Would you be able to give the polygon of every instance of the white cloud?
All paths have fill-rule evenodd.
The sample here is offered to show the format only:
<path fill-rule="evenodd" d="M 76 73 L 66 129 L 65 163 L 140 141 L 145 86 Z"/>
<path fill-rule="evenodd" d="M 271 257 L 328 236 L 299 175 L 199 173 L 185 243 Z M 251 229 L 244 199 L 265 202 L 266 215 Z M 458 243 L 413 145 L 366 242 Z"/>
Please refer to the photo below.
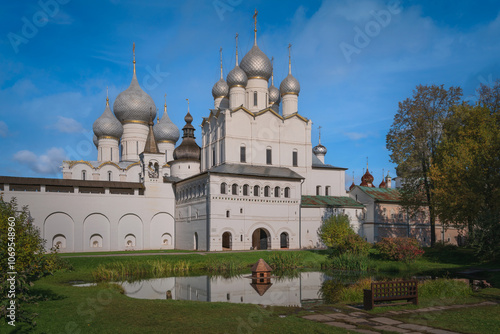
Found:
<path fill-rule="evenodd" d="M 18 152 L 14 154 L 13 159 L 18 162 L 27 166 L 33 171 L 40 174 L 57 174 L 60 172 L 60 168 L 62 161 L 66 159 L 65 151 L 61 148 L 57 148 L 53 147 L 44 154 L 38 156 L 31 151 L 27 150 L 23 150 Z"/>
<path fill-rule="evenodd" d="M 4 121 L 0 121 L 0 137 L 4 137 L 5 138 L 9 134 L 9 130 L 7 125 Z"/>
<path fill-rule="evenodd" d="M 349 138 L 349 139 L 354 140 L 359 140 L 368 137 L 368 133 L 364 132 L 365 133 L 357 132 L 347 132 L 343 134 Z"/>
<path fill-rule="evenodd" d="M 79 122 L 72 118 L 62 117 L 64 116 L 58 116 L 58 121 L 54 124 L 47 127 L 48 128 L 56 129 L 57 130 L 63 133 L 79 133 L 84 131 L 83 127 Z"/>

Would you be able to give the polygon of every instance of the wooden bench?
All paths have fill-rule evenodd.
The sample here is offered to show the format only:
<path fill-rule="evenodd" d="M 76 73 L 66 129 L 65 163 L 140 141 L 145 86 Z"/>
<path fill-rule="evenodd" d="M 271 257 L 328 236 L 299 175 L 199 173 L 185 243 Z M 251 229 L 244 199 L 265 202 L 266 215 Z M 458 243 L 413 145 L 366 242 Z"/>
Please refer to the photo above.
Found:
<path fill-rule="evenodd" d="M 416 305 L 418 304 L 418 280 L 409 280 L 407 281 L 399 281 L 377 282 L 371 283 L 371 290 L 364 289 L 364 310 L 370 310 L 377 306 L 387 306 L 402 305 L 412 303 Z M 396 301 L 398 300 L 407 300 L 403 303 L 394 303 L 374 304 L 377 302 L 383 302 Z"/>

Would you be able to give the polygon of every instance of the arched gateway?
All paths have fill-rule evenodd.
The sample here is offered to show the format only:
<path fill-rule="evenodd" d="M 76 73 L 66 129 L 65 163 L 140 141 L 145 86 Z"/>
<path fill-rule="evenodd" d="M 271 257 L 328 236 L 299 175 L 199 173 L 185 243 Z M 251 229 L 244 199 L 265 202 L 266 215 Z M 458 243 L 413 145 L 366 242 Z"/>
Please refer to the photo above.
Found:
<path fill-rule="evenodd" d="M 266 229 L 262 228 L 258 228 L 253 232 L 252 237 L 252 245 L 253 249 L 261 250 L 266 249 L 271 249 L 271 239 L 270 234 Z"/>
<path fill-rule="evenodd" d="M 231 237 L 231 233 L 229 232 L 224 232 L 222 236 L 222 249 L 225 250 L 231 250 L 232 246 Z"/>

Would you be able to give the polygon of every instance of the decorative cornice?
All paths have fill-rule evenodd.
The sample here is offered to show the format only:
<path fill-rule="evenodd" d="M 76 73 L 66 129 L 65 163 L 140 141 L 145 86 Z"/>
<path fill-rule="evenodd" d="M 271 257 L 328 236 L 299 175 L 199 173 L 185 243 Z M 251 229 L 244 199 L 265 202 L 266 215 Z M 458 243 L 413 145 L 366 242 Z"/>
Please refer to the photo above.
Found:
<path fill-rule="evenodd" d="M 247 88 L 245 86 L 241 85 L 233 85 L 229 87 L 230 89 L 233 88 L 238 87 L 243 88 Z"/>
<path fill-rule="evenodd" d="M 293 92 L 288 92 L 286 93 L 282 93 L 281 96 L 283 97 L 285 95 L 294 95 L 298 96 L 300 94 Z"/>
<path fill-rule="evenodd" d="M 106 161 L 108 162 L 104 162 L 100 164 L 97 168 L 98 169 L 99 169 L 105 165 L 112 165 L 118 168 L 119 169 L 121 169 L 117 164 L 111 161 Z"/>
<path fill-rule="evenodd" d="M 253 77 L 248 77 L 248 80 L 253 79 L 260 79 L 268 81 L 269 80 L 264 77 L 260 76 L 251 76 Z"/>
<path fill-rule="evenodd" d="M 175 145 L 175 142 L 171 140 L 160 140 L 156 142 L 159 143 L 170 143 Z"/>
<path fill-rule="evenodd" d="M 140 165 L 140 162 L 138 161 L 136 162 L 135 162 L 126 167 L 125 170 L 128 170 L 132 167 L 136 165 Z"/>
<path fill-rule="evenodd" d="M 119 138 L 112 136 L 102 136 L 98 137 L 99 140 L 104 139 L 113 139 L 119 141 Z"/>
<path fill-rule="evenodd" d="M 146 126 L 148 126 L 148 122 L 146 122 L 138 120 L 124 120 L 126 121 L 122 121 L 122 124 L 132 123 L 133 124 L 142 124 Z"/>

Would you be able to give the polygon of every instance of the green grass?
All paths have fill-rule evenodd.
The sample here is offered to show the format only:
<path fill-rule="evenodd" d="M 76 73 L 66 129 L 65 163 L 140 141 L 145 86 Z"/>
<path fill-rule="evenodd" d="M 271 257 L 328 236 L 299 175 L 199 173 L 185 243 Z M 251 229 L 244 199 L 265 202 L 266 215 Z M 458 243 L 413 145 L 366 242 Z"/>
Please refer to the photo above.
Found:
<path fill-rule="evenodd" d="M 421 325 L 435 327 L 447 330 L 463 333 L 479 334 L 488 333 L 498 333 L 500 326 L 500 305 L 494 306 L 484 306 L 442 311 L 421 313 L 418 315 L 400 315 L 394 318 L 402 321 Z"/>
<path fill-rule="evenodd" d="M 286 333 L 347 333 L 347 331 L 299 318 L 311 311 L 332 313 L 332 308 L 348 310 L 345 305 L 358 300 L 363 286 L 362 282 L 351 291 L 344 290 L 340 296 L 343 301 L 332 301 L 333 304 L 306 305 L 302 308 L 268 307 L 246 304 L 214 303 L 173 300 L 142 300 L 130 298 L 122 294 L 119 286 L 103 283 L 88 288 L 74 288 L 68 281 L 93 281 L 92 273 L 99 267 L 134 268 L 138 270 L 144 266 L 151 266 L 146 272 L 162 276 L 162 270 L 168 267 L 173 276 L 186 275 L 185 271 L 175 272 L 174 268 L 176 263 L 188 264 L 189 275 L 204 274 L 210 269 L 226 271 L 243 269 L 248 272 L 251 266 L 260 258 L 270 261 L 271 257 L 277 257 L 287 266 L 292 265 L 301 268 L 319 269 L 327 260 L 327 251 L 291 251 L 283 252 L 256 251 L 237 253 L 208 253 L 204 254 L 193 252 L 177 255 L 153 254 L 141 256 L 122 256 L 88 257 L 67 257 L 67 261 L 73 266 L 73 270 L 64 270 L 35 282 L 34 292 L 47 296 L 48 300 L 29 305 L 27 309 L 40 314 L 36 319 L 37 326 L 33 333 L 62 333 L 71 332 L 92 333 L 230 333 L 239 332 Z M 477 263 L 470 250 L 444 250 L 444 254 L 430 249 L 423 258 L 410 265 L 378 259 L 376 253 L 370 254 L 370 263 L 377 276 L 391 267 L 394 277 L 404 277 L 417 273 L 426 273 L 430 271 L 455 271 L 470 267 L 499 268 L 495 265 Z M 499 326 L 495 319 L 500 319 L 497 305 L 475 313 L 473 308 L 439 312 L 434 319 L 423 319 L 423 313 L 411 321 L 427 321 L 429 325 L 454 330 L 466 328 L 465 323 L 483 322 L 469 327 L 478 329 L 469 333 L 494 333 Z M 436 286 L 423 291 L 419 306 L 384 307 L 376 308 L 371 314 L 384 313 L 391 310 L 420 308 L 428 306 L 473 303 L 488 300 L 500 301 L 500 289 L 486 289 L 474 294 L 455 295 L 450 292 L 440 293 L 445 288 Z M 494 280 L 500 278 L 499 272 L 488 272 Z M 447 321 L 452 312 L 458 315 L 456 321 Z M 334 291 L 341 286 L 332 286 L 325 288 Z M 5 327 L 4 320 L 0 320 L 1 332 Z M 465 324 L 451 328 L 454 322 Z M 287 315 L 283 319 L 278 315 Z"/>

